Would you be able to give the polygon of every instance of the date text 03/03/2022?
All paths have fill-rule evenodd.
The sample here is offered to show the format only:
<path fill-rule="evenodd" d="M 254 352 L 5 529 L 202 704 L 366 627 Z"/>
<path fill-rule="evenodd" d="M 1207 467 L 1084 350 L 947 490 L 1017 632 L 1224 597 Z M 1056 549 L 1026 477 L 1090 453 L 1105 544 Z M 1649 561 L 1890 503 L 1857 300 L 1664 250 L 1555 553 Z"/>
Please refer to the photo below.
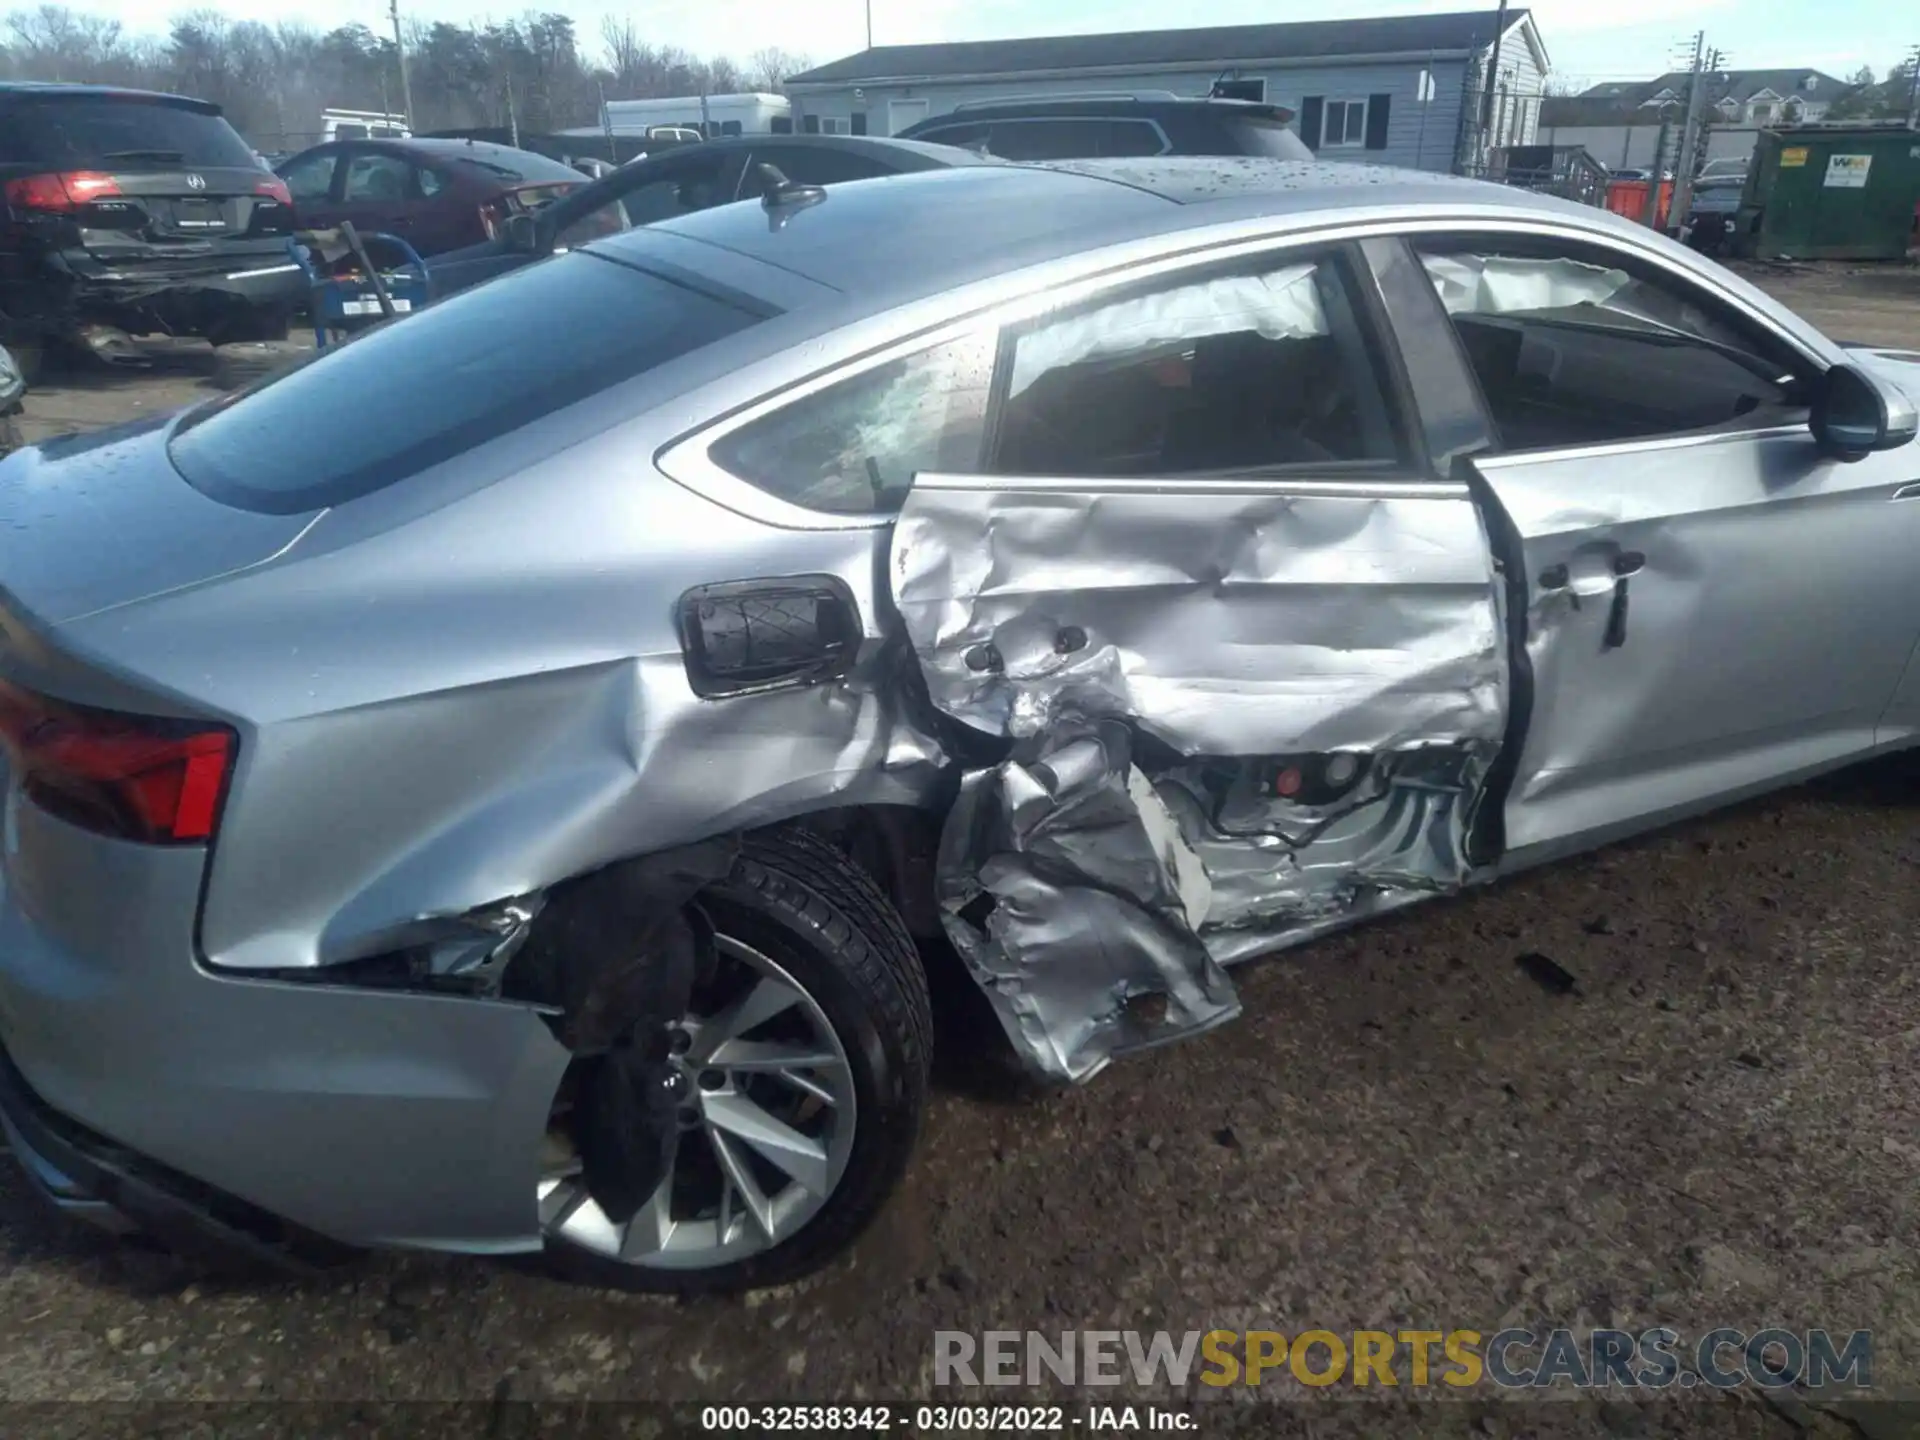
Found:
<path fill-rule="evenodd" d="M 1124 1431 L 1189 1432 L 1198 1429 L 1197 1416 L 1176 1407 L 1137 1405 L 860 1405 L 784 1405 L 710 1406 L 701 1411 L 701 1429 L 712 1432 L 744 1434 L 833 1432 L 842 1434 L 923 1433 L 994 1433 L 1023 1434 L 1076 1431 L 1099 1435 Z"/>

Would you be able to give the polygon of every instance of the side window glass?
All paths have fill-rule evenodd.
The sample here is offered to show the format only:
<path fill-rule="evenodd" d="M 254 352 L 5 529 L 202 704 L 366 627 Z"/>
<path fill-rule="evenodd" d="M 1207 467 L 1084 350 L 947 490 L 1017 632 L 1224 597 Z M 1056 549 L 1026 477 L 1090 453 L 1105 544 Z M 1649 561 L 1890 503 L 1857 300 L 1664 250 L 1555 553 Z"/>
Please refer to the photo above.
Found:
<path fill-rule="evenodd" d="M 297 160 L 281 173 L 287 184 L 292 198 L 295 202 L 313 202 L 328 199 L 338 156 L 331 153 Z"/>
<path fill-rule="evenodd" d="M 416 172 L 420 193 L 423 197 L 432 198 L 446 188 L 447 181 L 439 172 L 427 167 L 421 167 Z"/>
<path fill-rule="evenodd" d="M 1398 447 L 1384 392 L 1338 267 L 1330 261 L 1303 260 L 1272 268 L 1186 280 L 1036 323 L 1017 337 L 992 470 L 997 473 L 1098 477 L 1149 476 L 1282 466 L 1395 460 Z"/>
<path fill-rule="evenodd" d="M 744 194 L 750 198 L 765 194 L 766 183 L 755 167 L 759 163 L 770 164 L 795 183 L 825 185 L 875 177 L 892 172 L 890 168 L 868 156 L 844 151 L 796 146 L 754 154 L 750 159 Z"/>
<path fill-rule="evenodd" d="M 942 344 L 850 377 L 753 421 L 713 444 L 708 454 L 721 468 L 779 498 L 811 510 L 848 514 L 889 513 L 898 509 L 916 473 L 923 471 L 970 472 L 978 469 L 994 353 L 992 336 L 977 335 Z"/>
<path fill-rule="evenodd" d="M 674 167 L 668 174 L 628 191 L 621 201 L 629 225 L 649 224 L 710 207 L 732 197 L 719 194 L 725 158 L 708 156 Z"/>
<path fill-rule="evenodd" d="M 997 157 L 1015 161 L 1037 161 L 1072 158 L 1093 158 L 1103 153 L 1101 146 L 1106 133 L 1112 128 L 1112 122 L 1080 119 L 1010 120 L 993 123 L 989 150 Z"/>
<path fill-rule="evenodd" d="M 405 159 L 385 154 L 373 153 L 353 156 L 350 162 L 344 189 L 344 199 L 348 202 L 397 202 L 408 196 L 412 167 Z"/>
<path fill-rule="evenodd" d="M 927 142 L 974 150 L 988 143 L 988 127 L 983 123 L 976 122 L 942 127 L 916 134 L 913 138 Z"/>
<path fill-rule="evenodd" d="M 1806 401 L 1791 361 L 1771 342 L 1668 278 L 1630 271 L 1608 253 L 1469 243 L 1416 248 L 1469 358 L 1506 450 L 1556 448 L 1777 423 L 1793 418 Z"/>
<path fill-rule="evenodd" d="M 1168 148 L 1156 126 L 1147 122 L 1134 120 L 1107 122 L 1100 152 L 1104 156 L 1156 156 Z"/>

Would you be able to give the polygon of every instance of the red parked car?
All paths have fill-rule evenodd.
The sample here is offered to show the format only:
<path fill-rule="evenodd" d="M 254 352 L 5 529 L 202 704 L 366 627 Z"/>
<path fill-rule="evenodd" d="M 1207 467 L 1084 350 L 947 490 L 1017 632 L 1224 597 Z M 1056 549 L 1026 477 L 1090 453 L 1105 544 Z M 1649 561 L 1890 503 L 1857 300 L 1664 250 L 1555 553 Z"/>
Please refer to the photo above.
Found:
<path fill-rule="evenodd" d="M 405 240 L 424 256 L 481 243 L 498 235 L 510 215 L 534 210 L 589 182 L 578 170 L 545 156 L 500 145 L 456 139 L 369 139 L 327 143 L 295 154 L 276 168 L 291 193 L 299 228 L 327 229 L 349 220 L 362 233 L 389 232 Z"/>

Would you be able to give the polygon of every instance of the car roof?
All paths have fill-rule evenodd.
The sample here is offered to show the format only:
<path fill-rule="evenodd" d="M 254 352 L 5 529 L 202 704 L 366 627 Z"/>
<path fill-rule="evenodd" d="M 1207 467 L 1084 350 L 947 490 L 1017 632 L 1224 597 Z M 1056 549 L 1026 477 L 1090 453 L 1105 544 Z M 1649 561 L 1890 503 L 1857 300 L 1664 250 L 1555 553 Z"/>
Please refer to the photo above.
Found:
<path fill-rule="evenodd" d="M 1255 119 L 1292 118 L 1295 112 L 1291 108 L 1267 102 L 1211 96 L 1148 96 L 1117 94 L 1109 96 L 1037 96 L 993 102 L 968 103 L 950 112 L 916 123 L 915 129 L 974 120 L 1026 116 L 1034 113 L 1111 115 L 1125 110 L 1204 112 Z"/>
<path fill-rule="evenodd" d="M 893 137 L 837 135 L 806 133 L 777 134 L 762 133 L 736 136 L 725 136 L 664 146 L 626 163 L 631 165 L 654 159 L 696 153 L 797 148 L 845 151 L 852 154 L 915 156 L 940 164 L 978 163 L 979 158 L 970 152 L 935 142 Z"/>
<path fill-rule="evenodd" d="M 1219 221 L 1377 206 L 1444 205 L 1602 214 L 1511 187 L 1374 166 L 1237 157 L 1160 157 L 1149 159 L 1076 160 L 958 166 L 833 186 L 814 204 L 793 208 L 776 227 L 758 202 L 739 203 L 678 216 L 598 242 L 593 247 L 619 259 L 624 245 L 642 265 L 648 231 L 677 236 L 736 252 L 884 308 L 1054 258 Z"/>
<path fill-rule="evenodd" d="M 0 99 L 16 96 L 24 98 L 106 98 L 143 101 L 199 110 L 215 116 L 222 112 L 216 103 L 193 97 L 128 87 L 31 81 L 0 81 Z"/>
<path fill-rule="evenodd" d="M 445 158 L 463 158 L 505 164 L 510 164 L 522 157 L 530 157 L 556 165 L 564 163 L 536 152 L 486 141 L 445 138 L 376 136 L 341 141 L 336 143 L 362 145 L 387 145 Z"/>

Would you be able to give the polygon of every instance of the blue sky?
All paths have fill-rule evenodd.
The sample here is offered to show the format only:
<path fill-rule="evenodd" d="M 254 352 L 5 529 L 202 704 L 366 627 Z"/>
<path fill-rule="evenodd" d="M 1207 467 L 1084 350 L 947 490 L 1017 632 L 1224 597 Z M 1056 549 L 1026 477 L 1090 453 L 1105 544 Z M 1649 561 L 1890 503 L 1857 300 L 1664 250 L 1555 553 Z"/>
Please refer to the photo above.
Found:
<path fill-rule="evenodd" d="M 1805 66 L 1844 76 L 1865 63 L 1882 73 L 1920 38 L 1920 13 L 1906 0 L 1697 0 L 1543 0 L 1532 7 L 1558 73 L 1589 80 L 1649 77 L 1673 66 L 1694 31 L 1702 28 L 1736 68 Z M 651 42 L 743 58 L 762 46 L 775 46 L 824 62 L 864 47 L 867 0 L 681 0 L 677 4 L 625 0 L 551 0 L 551 7 L 573 15 L 587 48 L 594 48 L 604 16 L 630 17 Z M 871 0 L 873 35 L 876 44 L 1158 28 L 1170 23 L 1165 0 Z M 1189 25 L 1256 23 L 1466 9 L 1458 0 L 1332 0 L 1280 5 L 1272 0 L 1214 0 L 1172 12 Z M 307 0 L 215 0 L 234 18 L 312 19 L 317 13 Z M 403 14 L 466 24 L 490 12 L 468 0 L 402 0 Z M 74 0 L 78 8 L 114 14 L 132 31 L 151 28 L 159 9 L 150 0 Z M 334 0 L 322 9 L 329 22 L 355 20 L 384 29 L 388 22 L 385 0 Z M 507 3 L 490 11 L 502 20 L 534 6 Z"/>

